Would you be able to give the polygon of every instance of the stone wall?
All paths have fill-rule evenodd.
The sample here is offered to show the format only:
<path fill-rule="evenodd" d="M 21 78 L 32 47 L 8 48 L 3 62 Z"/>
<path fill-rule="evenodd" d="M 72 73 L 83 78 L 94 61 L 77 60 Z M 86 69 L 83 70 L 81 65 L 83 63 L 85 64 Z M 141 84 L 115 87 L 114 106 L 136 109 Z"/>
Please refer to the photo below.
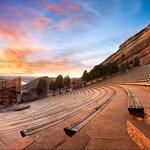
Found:
<path fill-rule="evenodd" d="M 147 137 L 137 128 L 128 120 L 127 123 L 127 128 L 129 136 L 132 138 L 135 143 L 137 143 L 140 148 L 144 150 L 147 149 L 147 150 L 150 149 L 150 139 Z"/>
<path fill-rule="evenodd" d="M 145 115 L 145 119 L 149 121 L 150 121 L 150 110 L 148 109 L 144 109 Z"/>

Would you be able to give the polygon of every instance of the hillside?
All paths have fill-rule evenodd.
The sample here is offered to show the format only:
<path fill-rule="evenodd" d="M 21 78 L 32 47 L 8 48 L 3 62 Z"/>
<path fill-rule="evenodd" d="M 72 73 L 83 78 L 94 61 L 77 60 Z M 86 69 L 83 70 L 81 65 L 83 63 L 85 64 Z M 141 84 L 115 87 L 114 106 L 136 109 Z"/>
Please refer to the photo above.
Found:
<path fill-rule="evenodd" d="M 140 60 L 140 65 L 150 64 L 148 63 L 150 63 L 150 23 L 148 26 L 133 36 L 127 40 L 122 44 L 120 46 L 118 51 L 106 59 L 102 64 L 102 65 L 106 65 L 106 64 L 114 62 L 118 64 L 129 62 L 135 58 L 136 57 L 138 57 Z"/>

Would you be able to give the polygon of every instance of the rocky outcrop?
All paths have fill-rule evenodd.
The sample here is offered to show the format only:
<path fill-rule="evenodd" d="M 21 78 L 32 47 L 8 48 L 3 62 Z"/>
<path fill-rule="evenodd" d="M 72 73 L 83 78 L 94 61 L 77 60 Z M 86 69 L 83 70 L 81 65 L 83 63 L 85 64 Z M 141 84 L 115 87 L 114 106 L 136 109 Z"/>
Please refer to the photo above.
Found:
<path fill-rule="evenodd" d="M 122 44 L 120 46 L 118 51 L 106 59 L 102 64 L 105 65 L 108 63 L 115 62 L 119 64 L 120 64 L 132 61 L 135 57 L 138 57 L 140 60 L 140 65 L 143 65 L 150 64 L 150 23 L 148 26 L 133 36 L 127 40 Z"/>

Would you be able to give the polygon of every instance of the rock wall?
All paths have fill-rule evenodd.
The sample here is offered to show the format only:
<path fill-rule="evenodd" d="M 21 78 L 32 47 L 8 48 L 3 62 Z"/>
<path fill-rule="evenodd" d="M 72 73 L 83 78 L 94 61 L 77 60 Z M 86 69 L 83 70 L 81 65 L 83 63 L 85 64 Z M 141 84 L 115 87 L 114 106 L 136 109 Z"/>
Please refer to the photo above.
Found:
<path fill-rule="evenodd" d="M 106 59 L 102 64 L 104 65 L 111 62 L 115 62 L 119 64 L 127 62 L 129 62 L 135 58 L 135 57 L 139 57 L 140 61 L 140 65 L 143 65 L 150 64 L 150 23 L 148 26 L 133 36 L 127 40 L 122 44 L 120 46 L 118 51 Z"/>
<path fill-rule="evenodd" d="M 137 128 L 128 120 L 127 123 L 127 130 L 129 135 L 135 143 L 137 143 L 140 148 L 140 149 L 145 150 L 149 150 L 150 148 L 150 139 L 147 137 Z"/>
<path fill-rule="evenodd" d="M 21 78 L 19 77 L 13 80 L 7 80 L 1 79 L 0 82 L 0 103 L 1 103 L 7 106 L 12 103 L 15 103 L 20 101 L 19 97 L 21 92 Z"/>

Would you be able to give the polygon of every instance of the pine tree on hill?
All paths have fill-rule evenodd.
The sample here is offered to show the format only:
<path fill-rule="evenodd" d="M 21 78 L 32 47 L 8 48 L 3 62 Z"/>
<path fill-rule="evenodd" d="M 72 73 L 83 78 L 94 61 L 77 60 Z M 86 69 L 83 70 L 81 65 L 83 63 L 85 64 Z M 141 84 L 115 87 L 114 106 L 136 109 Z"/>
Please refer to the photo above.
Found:
<path fill-rule="evenodd" d="M 63 78 L 61 74 L 59 75 L 58 75 L 55 81 L 55 84 L 58 89 L 60 89 L 64 87 Z"/>
<path fill-rule="evenodd" d="M 69 85 L 70 87 L 70 82 L 71 80 L 69 76 L 68 75 L 64 77 L 64 86 L 68 87 Z"/>

